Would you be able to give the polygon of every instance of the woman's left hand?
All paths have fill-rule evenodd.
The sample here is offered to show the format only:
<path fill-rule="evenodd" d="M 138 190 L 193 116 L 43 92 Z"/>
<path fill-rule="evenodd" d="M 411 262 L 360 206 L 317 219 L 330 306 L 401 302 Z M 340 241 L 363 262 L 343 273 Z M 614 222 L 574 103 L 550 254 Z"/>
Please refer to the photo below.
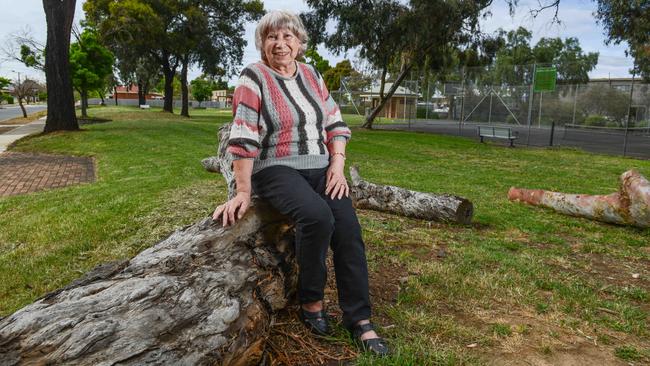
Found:
<path fill-rule="evenodd" d="M 336 198 L 340 199 L 344 196 L 349 196 L 349 187 L 346 179 L 344 173 L 345 161 L 343 157 L 339 155 L 335 155 L 331 158 L 326 177 L 327 178 L 325 194 L 330 196 L 332 200 Z"/>

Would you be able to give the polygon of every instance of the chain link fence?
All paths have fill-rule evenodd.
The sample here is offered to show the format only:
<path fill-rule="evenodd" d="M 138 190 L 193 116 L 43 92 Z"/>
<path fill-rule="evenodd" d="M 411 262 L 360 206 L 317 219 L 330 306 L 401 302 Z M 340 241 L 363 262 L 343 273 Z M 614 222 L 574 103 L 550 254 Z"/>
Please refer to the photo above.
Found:
<path fill-rule="evenodd" d="M 375 123 L 379 128 L 402 128 L 465 136 L 478 139 L 477 126 L 503 126 L 518 135 L 515 145 L 546 146 L 572 146 L 595 152 L 644 158 L 650 158 L 650 85 L 636 78 L 596 78 L 584 83 L 565 83 L 559 80 L 553 92 L 534 92 L 533 82 L 536 68 L 550 65 L 524 65 L 508 68 L 467 68 L 448 76 L 446 82 L 436 82 L 412 75 L 401 83 L 392 98 L 388 100 Z M 365 115 L 380 103 L 380 77 L 367 76 L 342 78 L 340 88 L 332 93 L 344 113 Z M 384 87 L 384 94 L 391 88 L 393 80 L 389 79 Z"/>

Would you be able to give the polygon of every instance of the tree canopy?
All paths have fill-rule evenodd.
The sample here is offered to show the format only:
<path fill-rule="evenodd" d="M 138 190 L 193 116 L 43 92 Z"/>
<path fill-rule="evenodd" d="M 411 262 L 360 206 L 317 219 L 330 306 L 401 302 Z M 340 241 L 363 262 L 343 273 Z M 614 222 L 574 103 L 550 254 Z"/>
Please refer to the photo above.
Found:
<path fill-rule="evenodd" d="M 206 74 L 214 74 L 225 70 L 225 74 L 233 74 L 236 67 L 240 64 L 246 42 L 243 38 L 245 22 L 259 19 L 263 13 L 263 3 L 259 0 L 194 0 L 190 1 L 128 0 L 117 2 L 110 0 L 88 0 L 84 5 L 88 21 L 97 27 L 109 46 L 119 58 L 128 52 L 135 52 L 141 55 L 148 55 L 161 67 L 165 80 L 165 111 L 173 112 L 173 78 L 181 66 L 181 87 L 187 84 L 184 76 L 190 64 L 197 64 Z"/>
<path fill-rule="evenodd" d="M 212 95 L 212 87 L 211 82 L 202 78 L 197 78 L 191 81 L 191 86 L 192 94 L 195 100 L 199 102 L 199 107 L 202 102 L 210 99 Z"/>
<path fill-rule="evenodd" d="M 403 80 L 414 67 L 438 69 L 450 61 L 448 57 L 450 48 L 466 44 L 475 36 L 480 15 L 491 3 L 491 0 L 470 1 L 466 0 L 451 1 L 437 0 L 411 0 L 407 2 L 394 0 L 305 0 L 312 10 L 303 15 L 303 19 L 310 32 L 310 37 L 314 43 L 323 42 L 327 48 L 336 53 L 355 48 L 359 50 L 359 56 L 365 59 L 382 72 L 380 89 L 381 99 L 379 104 L 367 117 L 364 127 L 371 128 L 375 118 Z M 387 93 L 383 93 L 386 77 L 391 69 L 398 70 L 392 86 Z M 326 26 L 330 21 L 334 21 L 334 27 Z"/>
<path fill-rule="evenodd" d="M 73 85 L 79 92 L 81 96 L 82 116 L 87 117 L 86 109 L 87 105 L 88 93 L 93 90 L 103 88 L 107 77 L 112 74 L 114 58 L 110 51 L 100 44 L 97 34 L 94 31 L 86 29 L 79 37 L 78 41 L 72 44 L 70 48 L 70 63 Z"/>

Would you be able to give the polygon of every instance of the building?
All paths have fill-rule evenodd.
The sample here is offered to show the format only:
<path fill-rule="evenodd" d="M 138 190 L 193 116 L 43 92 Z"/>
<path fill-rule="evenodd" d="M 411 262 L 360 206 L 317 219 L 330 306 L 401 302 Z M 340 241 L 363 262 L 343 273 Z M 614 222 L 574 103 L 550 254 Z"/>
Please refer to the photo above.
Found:
<path fill-rule="evenodd" d="M 382 117 L 398 119 L 415 118 L 417 101 L 420 94 L 400 85 L 390 99 L 385 105 L 379 116 Z M 372 108 L 374 108 L 379 105 L 380 99 L 380 85 L 376 85 L 365 91 L 359 95 L 363 104 Z M 384 88 L 384 94 L 392 87 L 392 83 L 386 82 Z"/>
<path fill-rule="evenodd" d="M 225 103 L 225 107 L 228 107 L 232 105 L 233 95 L 226 90 L 213 90 L 212 93 L 211 101 L 214 102 L 218 102 Z"/>
<path fill-rule="evenodd" d="M 139 90 L 137 85 L 131 85 L 129 86 L 117 86 L 114 91 L 114 94 L 109 96 L 112 100 L 115 94 L 118 100 L 121 99 L 133 99 L 138 100 L 138 92 Z M 161 94 L 152 92 L 146 94 L 145 99 L 162 99 L 165 97 Z"/>

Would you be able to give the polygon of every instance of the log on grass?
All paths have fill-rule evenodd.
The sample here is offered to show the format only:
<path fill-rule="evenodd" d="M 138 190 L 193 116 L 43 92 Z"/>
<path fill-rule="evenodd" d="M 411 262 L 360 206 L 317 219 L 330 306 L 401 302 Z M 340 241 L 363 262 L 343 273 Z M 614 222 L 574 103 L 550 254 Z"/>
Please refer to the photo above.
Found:
<path fill-rule="evenodd" d="M 186 365 L 256 365 L 261 358 L 273 311 L 286 307 L 296 287 L 296 268 L 293 256 L 293 234 L 287 219 L 261 202 L 255 203 L 237 225 L 225 229 L 208 218 L 178 231 L 130 260 L 101 266 L 65 288 L 49 294 L 0 321 L 0 365 L 141 365 L 145 364 Z"/>
<path fill-rule="evenodd" d="M 420 219 L 463 224 L 470 224 L 473 216 L 473 206 L 472 202 L 464 198 L 452 195 L 442 195 L 413 191 L 398 187 L 373 184 L 362 179 L 356 166 L 351 166 L 350 173 L 352 181 L 351 190 L 351 196 L 357 208 L 376 210 Z"/>
<path fill-rule="evenodd" d="M 622 225 L 629 225 L 644 228 L 650 227 L 650 182 L 635 170 L 630 170 L 623 173 L 619 179 L 619 191 L 608 195 L 593 195 L 571 194 L 540 190 L 511 187 L 508 193 L 508 198 L 513 201 L 518 201 L 537 206 L 546 207 L 567 215 L 581 217 L 604 222 Z"/>

